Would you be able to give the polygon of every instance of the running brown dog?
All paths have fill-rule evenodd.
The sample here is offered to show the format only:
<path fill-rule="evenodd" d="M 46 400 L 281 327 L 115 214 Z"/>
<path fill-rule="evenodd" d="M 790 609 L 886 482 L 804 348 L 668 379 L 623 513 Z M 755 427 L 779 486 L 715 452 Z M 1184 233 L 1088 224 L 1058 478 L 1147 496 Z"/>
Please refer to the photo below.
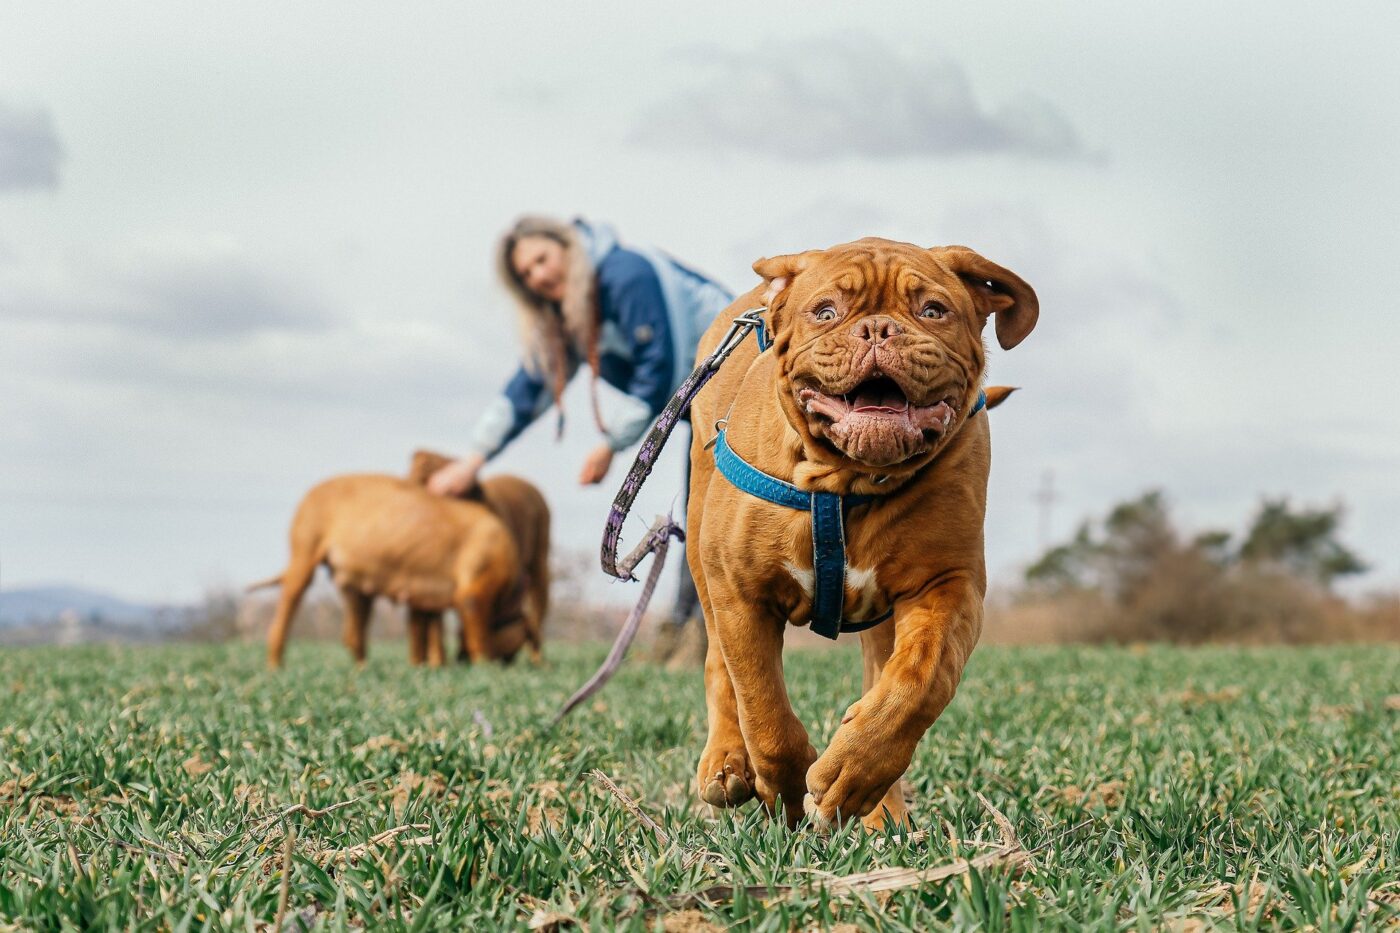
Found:
<path fill-rule="evenodd" d="M 714 805 L 736 805 L 755 795 L 773 812 L 780 801 L 790 826 L 807 814 L 818 826 L 858 817 L 871 827 L 908 822 L 900 781 L 919 741 L 949 703 L 981 631 L 986 583 L 983 532 L 990 453 L 988 417 L 973 413 L 985 370 L 984 325 L 995 314 L 997 342 L 1009 350 L 1029 334 L 1039 317 L 1036 293 L 1018 276 L 965 247 L 928 248 L 873 238 L 832 248 L 760 260 L 753 266 L 765 282 L 740 298 L 712 324 L 699 348 L 701 359 L 717 346 L 733 315 L 765 304 L 773 346 L 760 355 L 753 340 L 745 341 L 695 400 L 687 556 L 703 603 L 710 639 L 705 671 L 709 731 L 697 772 L 698 794 Z M 864 694 L 848 708 L 829 746 L 819 756 L 790 703 L 783 676 L 782 650 L 785 625 L 807 623 L 813 606 L 812 516 L 744 493 L 717 472 L 711 445 L 722 420 L 730 449 L 756 468 L 805 490 L 877 497 L 846 512 L 845 619 L 865 620 L 893 609 L 892 619 L 862 632 Z"/>
<path fill-rule="evenodd" d="M 345 601 L 344 641 L 357 661 L 365 660 L 367 628 L 373 599 L 381 595 L 409 606 L 410 661 L 438 666 L 445 662 L 442 621 L 445 610 L 456 611 L 462 623 L 459 658 L 466 660 L 511 659 L 526 642 L 539 654 L 539 619 L 524 611 L 526 570 L 544 562 L 540 552 L 548 548 L 548 511 L 534 487 L 534 500 L 511 484 L 529 487 L 523 480 L 499 476 L 488 482 L 505 481 L 532 513 L 520 520 L 534 529 L 535 551 L 522 556 L 509 526 L 481 499 L 457 500 L 438 498 L 410 480 L 375 473 L 333 477 L 310 490 L 298 507 L 291 529 L 291 558 L 283 573 L 248 589 L 281 584 L 282 590 L 268 639 L 268 662 L 280 668 L 292 619 L 317 567 L 325 563 Z M 536 596 L 528 600 L 542 612 L 545 604 Z"/>

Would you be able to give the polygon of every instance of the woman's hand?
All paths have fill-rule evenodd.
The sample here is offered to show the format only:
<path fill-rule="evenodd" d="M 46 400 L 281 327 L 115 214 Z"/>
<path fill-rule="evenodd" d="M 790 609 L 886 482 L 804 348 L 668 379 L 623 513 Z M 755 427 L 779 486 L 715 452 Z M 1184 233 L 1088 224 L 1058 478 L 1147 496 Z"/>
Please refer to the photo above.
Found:
<path fill-rule="evenodd" d="M 452 462 L 436 471 L 428 480 L 427 487 L 430 492 L 439 496 L 452 497 L 460 496 L 473 488 L 476 484 L 476 475 L 486 460 L 479 454 L 474 454 Z"/>
<path fill-rule="evenodd" d="M 585 460 L 579 476 L 579 483 L 585 485 L 597 484 L 605 477 L 609 469 L 614 453 L 610 446 L 603 444 L 593 449 L 588 455 Z"/>

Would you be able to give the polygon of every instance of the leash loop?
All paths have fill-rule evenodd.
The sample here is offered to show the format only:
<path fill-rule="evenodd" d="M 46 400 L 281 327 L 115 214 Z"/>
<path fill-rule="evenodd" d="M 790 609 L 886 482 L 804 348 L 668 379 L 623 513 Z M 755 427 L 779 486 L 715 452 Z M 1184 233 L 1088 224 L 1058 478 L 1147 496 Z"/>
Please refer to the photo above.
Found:
<path fill-rule="evenodd" d="M 680 419 L 688 410 L 695 397 L 723 363 L 753 330 L 763 328 L 762 314 L 768 309 L 761 307 L 747 311 L 736 317 L 717 348 L 692 371 L 673 395 L 642 442 L 637 455 L 611 506 L 606 523 L 600 556 L 603 570 L 617 579 L 636 580 L 632 572 L 641 561 L 656 549 L 655 533 L 664 526 L 669 534 L 679 540 L 684 540 L 683 530 L 669 517 L 658 517 L 647 537 L 620 562 L 617 558 L 622 526 L 636 498 Z"/>
<path fill-rule="evenodd" d="M 686 413 L 697 394 L 752 331 L 758 330 L 761 349 L 768 345 L 762 315 L 768 308 L 758 307 L 736 316 L 715 350 L 693 370 L 677 389 L 645 437 L 609 511 L 600 553 L 602 569 L 611 576 L 621 580 L 634 581 L 634 569 L 649 555 L 655 556 L 638 601 L 626 619 L 606 659 L 598 670 L 557 712 L 551 724 L 556 724 L 605 684 L 616 671 L 636 634 L 660 576 L 671 540 L 685 541 L 684 531 L 671 515 L 658 515 L 644 537 L 620 562 L 618 556 L 622 528 L 635 500 L 681 417 Z"/>

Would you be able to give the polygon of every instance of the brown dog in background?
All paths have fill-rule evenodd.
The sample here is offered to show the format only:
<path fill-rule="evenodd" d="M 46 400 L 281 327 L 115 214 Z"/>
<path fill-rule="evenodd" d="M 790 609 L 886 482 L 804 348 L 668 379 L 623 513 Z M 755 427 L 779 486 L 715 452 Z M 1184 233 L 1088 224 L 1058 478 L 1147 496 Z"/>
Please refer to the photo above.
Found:
<path fill-rule="evenodd" d="M 761 260 L 753 265 L 764 281 L 716 318 L 698 348 L 702 359 L 716 347 L 735 314 L 765 305 L 773 346 L 761 355 L 751 339 L 740 346 L 698 396 L 692 408 L 694 430 L 687 552 L 710 634 L 705 673 L 709 733 L 697 770 L 698 793 L 714 806 L 738 805 L 756 794 L 771 811 L 781 804 L 791 825 L 807 814 L 818 826 L 856 817 L 873 827 L 908 824 L 900 783 L 919 741 L 949 703 L 981 631 L 986 584 L 983 532 L 990 453 L 988 416 L 973 412 L 985 371 L 984 326 L 994 314 L 998 342 L 1008 350 L 1030 333 L 1039 315 L 1036 294 L 1021 278 L 965 247 L 931 248 L 872 238 L 832 248 Z M 869 504 L 849 506 L 845 521 L 844 616 L 870 620 L 893 608 L 893 618 L 860 633 L 864 665 L 863 696 L 848 707 L 828 747 L 819 756 L 788 699 L 782 663 L 784 628 L 809 621 L 813 600 L 812 515 L 755 498 L 718 474 L 710 447 L 723 420 L 730 448 L 755 468 L 809 491 L 875 496 Z"/>
<path fill-rule="evenodd" d="M 515 533 L 490 505 L 478 499 L 445 499 L 429 494 L 420 483 L 387 475 L 361 474 L 332 478 L 311 489 L 299 505 L 291 529 L 291 558 L 283 573 L 248 589 L 281 584 L 282 590 L 268 639 L 268 662 L 274 668 L 282 664 L 291 621 L 318 565 L 326 564 L 345 601 L 344 641 L 357 661 L 365 660 L 367 629 L 373 600 L 381 595 L 408 605 L 410 661 L 438 666 L 444 663 L 443 613 L 455 610 L 462 622 L 459 660 L 511 659 L 526 642 L 538 658 L 540 643 L 539 618 L 547 604 L 547 570 L 540 589 L 536 566 L 545 562 L 548 546 L 548 511 L 537 491 L 523 481 L 505 477 L 506 497 L 524 514 L 515 520 L 531 532 L 527 542 L 534 549 L 522 555 Z"/>
<path fill-rule="evenodd" d="M 550 513 L 547 503 L 537 487 L 522 478 L 509 475 L 487 477 L 462 496 L 465 501 L 481 501 L 504 523 L 513 536 L 520 557 L 527 638 L 534 660 L 540 660 L 543 621 L 548 611 L 550 583 L 549 555 L 550 545 Z M 412 456 L 408 477 L 410 482 L 423 487 L 436 471 L 451 462 L 451 458 L 431 451 L 417 450 Z"/>

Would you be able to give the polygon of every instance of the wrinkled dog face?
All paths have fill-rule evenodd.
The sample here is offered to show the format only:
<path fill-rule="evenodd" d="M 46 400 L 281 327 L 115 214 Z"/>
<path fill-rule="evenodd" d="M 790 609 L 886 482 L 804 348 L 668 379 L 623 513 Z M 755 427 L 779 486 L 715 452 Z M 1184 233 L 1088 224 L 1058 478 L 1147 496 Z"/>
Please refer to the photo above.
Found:
<path fill-rule="evenodd" d="M 754 267 L 769 282 L 766 296 L 773 318 L 784 406 L 794 426 L 805 436 L 827 442 L 847 460 L 873 468 L 922 465 L 961 424 L 976 403 L 985 361 L 981 332 L 990 314 L 998 314 L 997 335 L 1003 347 L 1014 346 L 1032 329 L 1038 312 L 1034 291 L 1013 274 L 963 247 L 927 248 L 872 238 L 824 250 L 760 260 Z"/>

